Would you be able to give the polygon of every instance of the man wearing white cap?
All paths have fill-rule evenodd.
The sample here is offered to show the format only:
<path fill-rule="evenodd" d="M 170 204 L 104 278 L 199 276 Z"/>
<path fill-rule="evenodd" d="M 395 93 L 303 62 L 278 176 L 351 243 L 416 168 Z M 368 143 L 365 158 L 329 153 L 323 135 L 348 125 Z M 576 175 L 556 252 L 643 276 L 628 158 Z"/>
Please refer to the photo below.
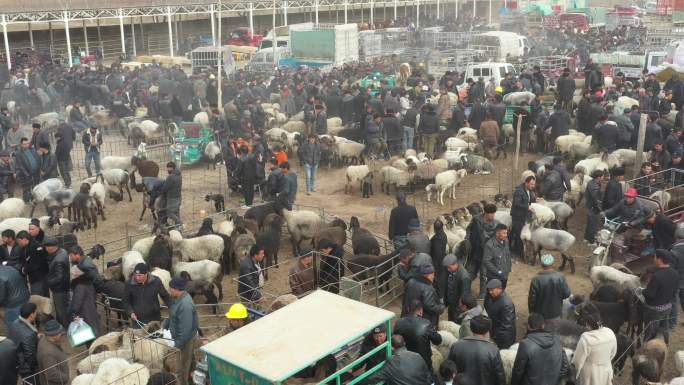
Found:
<path fill-rule="evenodd" d="M 538 313 L 542 315 L 546 321 L 559 319 L 561 315 L 563 300 L 567 298 L 571 295 L 571 291 L 563 274 L 553 269 L 554 257 L 549 254 L 543 254 L 541 258 L 542 271 L 540 272 L 531 280 L 530 285 L 528 299 L 528 307 L 529 313 Z"/>

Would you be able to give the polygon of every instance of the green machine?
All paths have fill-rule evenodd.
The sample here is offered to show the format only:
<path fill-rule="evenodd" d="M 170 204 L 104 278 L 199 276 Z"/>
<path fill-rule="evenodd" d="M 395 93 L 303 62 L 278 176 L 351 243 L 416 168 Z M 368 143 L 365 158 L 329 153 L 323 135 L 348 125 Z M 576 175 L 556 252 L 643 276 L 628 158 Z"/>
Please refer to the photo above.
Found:
<path fill-rule="evenodd" d="M 383 80 L 387 82 L 387 85 L 393 88 L 395 85 L 395 75 L 385 75 L 378 71 L 376 71 L 371 74 L 366 76 L 359 81 L 360 86 L 364 88 L 369 87 L 371 88 L 371 95 L 374 96 L 383 88 L 381 83 Z"/>
<path fill-rule="evenodd" d="M 176 164 L 186 166 L 192 165 L 201 160 L 205 146 L 210 142 L 214 140 L 212 130 L 199 123 L 189 122 L 182 122 L 176 131 L 173 139 L 173 143 L 169 148 L 172 158 Z"/>
<path fill-rule="evenodd" d="M 342 385 L 341 376 L 356 369 L 377 352 L 382 352 L 388 359 L 392 353 L 390 342 L 392 312 L 321 290 L 317 290 L 285 307 L 263 317 L 200 348 L 207 356 L 211 384 L 222 385 L 278 385 L 327 357 L 333 356 L 337 364 L 336 372 L 317 384 Z M 386 326 L 388 340 L 364 355 L 347 353 L 352 345 L 359 345 L 365 336 L 381 323 Z M 383 366 L 384 361 L 345 383 L 351 385 L 362 381 Z"/>

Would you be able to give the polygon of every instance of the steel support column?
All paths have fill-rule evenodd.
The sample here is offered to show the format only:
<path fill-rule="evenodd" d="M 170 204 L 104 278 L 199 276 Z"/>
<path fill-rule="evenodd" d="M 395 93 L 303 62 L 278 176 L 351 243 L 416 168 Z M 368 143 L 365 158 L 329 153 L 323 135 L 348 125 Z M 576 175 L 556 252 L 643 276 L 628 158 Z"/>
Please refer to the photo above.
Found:
<path fill-rule="evenodd" d="M 249 3 L 249 26 L 250 32 L 253 36 L 254 34 L 253 13 L 253 8 L 254 10 L 253 3 Z"/>
<path fill-rule="evenodd" d="M 216 42 L 216 38 L 215 17 L 215 9 L 213 3 L 210 8 L 210 21 L 212 37 L 212 45 L 216 47 L 217 46 Z"/>
<path fill-rule="evenodd" d="M 119 9 L 119 23 L 120 29 L 121 47 L 121 51 L 124 55 L 126 54 L 125 39 L 125 35 L 123 11 L 122 9 Z"/>
<path fill-rule="evenodd" d="M 288 3 L 287 1 L 283 1 L 283 21 L 285 26 L 289 25 L 288 24 Z"/>
<path fill-rule="evenodd" d="M 34 49 L 34 40 L 32 27 L 32 23 L 29 22 L 28 25 L 29 37 L 30 41 L 30 45 L 31 49 Z"/>
<path fill-rule="evenodd" d="M 348 0 L 344 0 L 344 23 L 347 24 L 348 22 Z"/>
<path fill-rule="evenodd" d="M 87 28 L 86 21 L 84 20 L 82 21 L 84 38 L 85 48 L 85 54 L 88 55 L 89 55 L 89 45 L 87 32 Z"/>
<path fill-rule="evenodd" d="M 69 67 L 73 67 L 73 60 L 71 47 L 71 43 L 69 29 L 69 23 L 68 12 L 64 10 L 63 15 L 64 21 L 67 46 L 67 51 Z"/>
<path fill-rule="evenodd" d="M 8 37 L 6 15 L 2 14 L 2 24 L 4 40 L 5 50 L 6 62 L 8 70 L 12 69 L 11 63 L 10 52 Z"/>
<path fill-rule="evenodd" d="M 133 57 L 137 57 L 136 37 L 135 32 L 135 25 L 134 20 L 135 19 L 131 18 L 131 24 L 130 22 L 132 37 L 132 53 Z"/>
<path fill-rule="evenodd" d="M 169 44 L 169 48 L 170 56 L 173 58 L 174 54 L 173 31 L 171 7 L 167 7 L 167 20 L 168 28 Z"/>

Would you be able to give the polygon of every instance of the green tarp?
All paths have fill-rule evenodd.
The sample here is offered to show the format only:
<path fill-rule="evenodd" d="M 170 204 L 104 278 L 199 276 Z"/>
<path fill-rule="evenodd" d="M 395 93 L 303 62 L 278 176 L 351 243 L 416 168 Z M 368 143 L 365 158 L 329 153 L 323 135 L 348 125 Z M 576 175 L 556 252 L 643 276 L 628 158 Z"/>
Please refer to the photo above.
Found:
<path fill-rule="evenodd" d="M 546 4 L 529 4 L 527 8 L 526 8 L 524 12 L 526 13 L 530 13 L 537 12 L 544 16 L 548 16 L 554 14 L 553 10 L 551 6 Z"/>

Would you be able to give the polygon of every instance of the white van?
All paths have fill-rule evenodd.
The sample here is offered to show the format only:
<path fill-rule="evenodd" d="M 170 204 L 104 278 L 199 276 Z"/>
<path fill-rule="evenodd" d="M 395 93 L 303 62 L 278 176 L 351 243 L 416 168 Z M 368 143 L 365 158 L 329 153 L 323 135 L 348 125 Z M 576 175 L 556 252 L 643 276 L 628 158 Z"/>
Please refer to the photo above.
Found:
<path fill-rule="evenodd" d="M 518 75 L 517 71 L 513 65 L 509 63 L 495 62 L 486 62 L 472 65 L 467 68 L 463 82 L 460 86 L 465 85 L 468 78 L 472 78 L 476 83 L 479 77 L 483 77 L 486 84 L 490 78 L 494 78 L 497 85 L 499 85 L 507 73 L 511 73 L 514 77 Z"/>
<path fill-rule="evenodd" d="M 491 60 L 500 61 L 506 61 L 508 56 L 513 57 L 517 57 L 524 56 L 529 50 L 529 44 L 526 37 L 512 32 L 500 31 L 491 31 L 474 36 L 469 44 L 469 49 L 482 50 Z"/>
<path fill-rule="evenodd" d="M 274 70 L 276 66 L 273 55 L 274 51 L 272 47 L 270 48 L 259 49 L 249 62 L 248 69 L 249 71 L 260 72 L 270 72 Z M 279 60 L 290 56 L 290 52 L 289 47 L 277 47 L 276 52 L 277 56 L 276 59 Z"/>

